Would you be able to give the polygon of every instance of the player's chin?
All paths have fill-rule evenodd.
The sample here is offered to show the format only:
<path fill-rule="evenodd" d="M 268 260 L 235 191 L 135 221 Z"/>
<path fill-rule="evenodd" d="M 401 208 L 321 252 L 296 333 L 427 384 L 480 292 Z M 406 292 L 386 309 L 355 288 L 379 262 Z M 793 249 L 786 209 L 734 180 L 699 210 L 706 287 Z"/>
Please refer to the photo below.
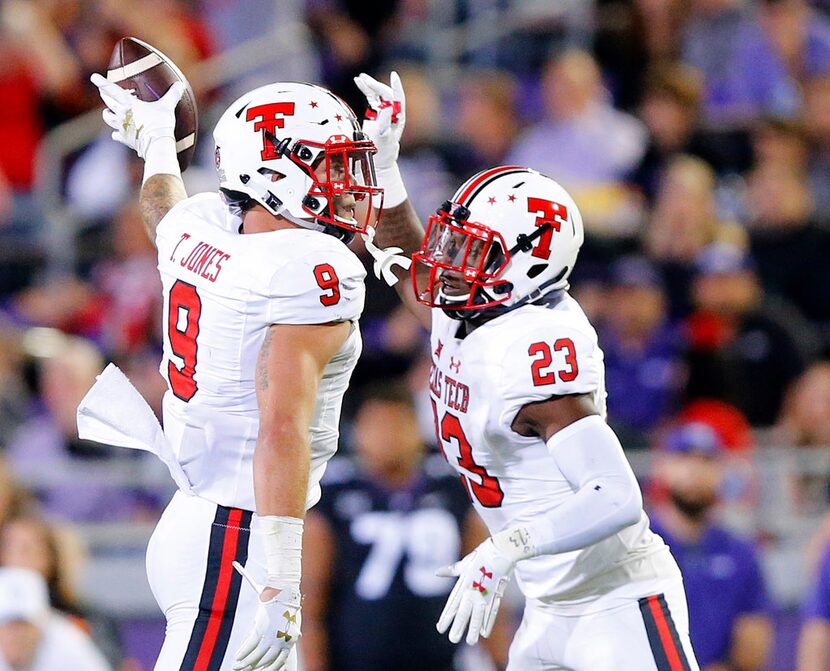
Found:
<path fill-rule="evenodd" d="M 334 200 L 334 218 L 338 223 L 352 227 L 357 227 L 358 223 L 366 220 L 365 216 L 366 212 L 357 206 L 357 203 L 353 196 L 344 196 Z"/>
<path fill-rule="evenodd" d="M 469 284 L 445 271 L 440 280 L 440 286 L 438 294 L 439 300 L 452 304 L 465 303 L 469 300 L 471 292 L 471 288 Z"/>
<path fill-rule="evenodd" d="M 469 292 L 463 293 L 448 292 L 442 288 L 438 293 L 437 298 L 437 303 L 443 310 L 456 311 L 463 308 L 468 304 L 470 296 Z"/>

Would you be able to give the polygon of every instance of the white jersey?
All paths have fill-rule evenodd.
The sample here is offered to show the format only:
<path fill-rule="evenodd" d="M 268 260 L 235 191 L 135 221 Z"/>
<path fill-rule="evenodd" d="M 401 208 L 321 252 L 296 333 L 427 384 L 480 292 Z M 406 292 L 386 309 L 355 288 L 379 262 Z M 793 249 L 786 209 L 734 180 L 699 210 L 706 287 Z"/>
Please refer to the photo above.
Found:
<path fill-rule="evenodd" d="M 526 305 L 481 325 L 463 339 L 456 338 L 460 322 L 447 317 L 441 310 L 432 310 L 432 363 L 430 389 L 440 444 L 450 464 L 458 471 L 475 507 L 492 534 L 517 525 L 529 523 L 571 497 L 574 491 L 551 457 L 544 439 L 522 436 L 511 430 L 513 420 L 524 405 L 560 395 L 590 394 L 604 418 L 606 405 L 603 356 L 596 333 L 576 301 L 566 294 L 553 306 Z M 630 559 L 663 547 L 662 541 L 650 531 L 645 513 L 638 523 L 585 549 L 520 561 L 516 567 L 517 581 L 526 597 L 576 603 L 596 592 L 595 578 Z"/>
<path fill-rule="evenodd" d="M 164 431 L 196 494 L 220 505 L 255 510 L 252 460 L 258 433 L 259 417 L 255 386 L 256 360 L 269 324 L 313 324 L 352 320 L 352 335 L 325 368 L 311 425 L 311 467 L 306 505 L 310 508 L 320 497 L 319 483 L 327 462 L 337 449 L 342 398 L 362 347 L 357 321 L 363 309 L 365 269 L 354 254 L 338 239 L 318 232 L 299 228 L 245 235 L 240 234 L 241 219 L 232 215 L 217 193 L 196 195 L 176 205 L 158 225 L 156 239 L 164 302 L 164 346 L 160 370 L 169 385 L 163 402 Z M 296 393 L 290 387 L 284 393 Z"/>

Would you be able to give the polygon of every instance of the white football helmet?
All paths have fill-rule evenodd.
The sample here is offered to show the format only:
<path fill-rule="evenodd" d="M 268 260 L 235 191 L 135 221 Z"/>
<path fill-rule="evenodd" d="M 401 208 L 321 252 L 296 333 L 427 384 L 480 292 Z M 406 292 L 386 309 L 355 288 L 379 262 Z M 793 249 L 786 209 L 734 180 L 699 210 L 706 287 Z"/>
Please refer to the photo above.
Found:
<path fill-rule="evenodd" d="M 241 96 L 224 113 L 214 129 L 215 159 L 222 194 L 231 208 L 241 212 L 246 202 L 255 201 L 273 214 L 284 217 L 296 224 L 316 230 L 362 232 L 375 221 L 382 206 L 382 189 L 377 187 L 372 156 L 376 150 L 373 143 L 364 137 L 354 113 L 345 102 L 326 89 L 312 84 L 288 82 L 266 85 Z"/>
<path fill-rule="evenodd" d="M 566 288 L 584 237 L 582 218 L 572 197 L 555 181 L 531 169 L 515 166 L 502 166 L 483 171 L 470 178 L 429 220 L 421 249 L 413 255 L 412 277 L 418 301 L 433 307 L 441 307 L 453 318 L 472 318 L 494 308 L 503 311 L 533 302 L 552 291 Z M 447 292 L 447 283 L 453 275 L 470 290 Z"/>

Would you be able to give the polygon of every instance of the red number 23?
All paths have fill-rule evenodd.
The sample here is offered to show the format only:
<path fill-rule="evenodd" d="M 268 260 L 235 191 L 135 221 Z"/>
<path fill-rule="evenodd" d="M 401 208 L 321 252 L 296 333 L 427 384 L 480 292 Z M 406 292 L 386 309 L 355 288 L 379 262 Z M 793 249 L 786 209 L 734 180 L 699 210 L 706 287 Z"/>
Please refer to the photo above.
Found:
<path fill-rule="evenodd" d="M 555 384 L 557 373 L 561 382 L 571 382 L 578 376 L 578 366 L 574 344 L 570 338 L 561 338 L 554 341 L 553 351 L 565 351 L 565 362 L 567 367 L 555 373 L 551 370 L 545 370 L 553 364 L 553 357 L 550 345 L 544 341 L 533 343 L 528 350 L 528 355 L 535 358 L 531 366 L 534 386 L 539 386 Z"/>

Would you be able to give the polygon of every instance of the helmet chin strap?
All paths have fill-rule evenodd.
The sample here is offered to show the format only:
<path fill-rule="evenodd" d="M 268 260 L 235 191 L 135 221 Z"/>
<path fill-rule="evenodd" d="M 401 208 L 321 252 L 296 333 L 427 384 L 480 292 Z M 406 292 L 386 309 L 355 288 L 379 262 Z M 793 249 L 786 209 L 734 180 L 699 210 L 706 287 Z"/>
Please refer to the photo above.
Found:
<path fill-rule="evenodd" d="M 300 227 L 316 231 L 324 231 L 325 225 L 321 223 L 316 219 L 305 219 L 293 216 L 285 207 L 282 207 L 278 213 L 279 216 Z"/>

